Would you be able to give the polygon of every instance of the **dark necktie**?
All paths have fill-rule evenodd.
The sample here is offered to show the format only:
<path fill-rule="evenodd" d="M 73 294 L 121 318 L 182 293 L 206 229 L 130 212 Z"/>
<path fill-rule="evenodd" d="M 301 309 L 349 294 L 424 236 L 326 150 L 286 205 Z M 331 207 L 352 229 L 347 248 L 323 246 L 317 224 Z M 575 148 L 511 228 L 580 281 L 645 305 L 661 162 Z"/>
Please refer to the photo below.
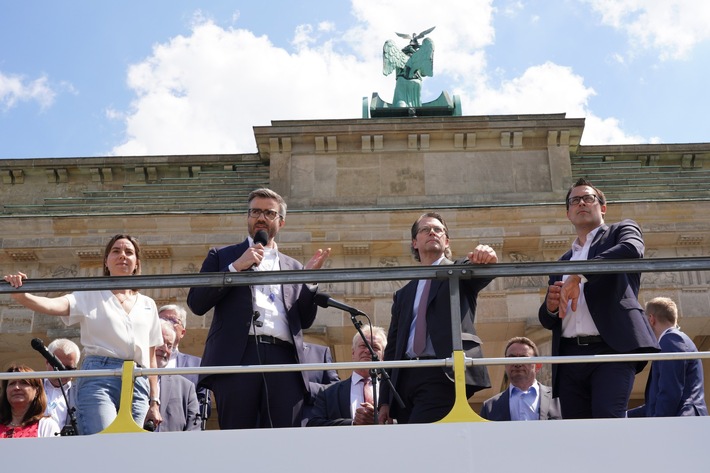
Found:
<path fill-rule="evenodd" d="M 415 325 L 413 344 L 412 348 L 415 355 L 418 356 L 422 354 L 426 347 L 426 339 L 427 331 L 426 316 L 427 300 L 430 292 L 431 280 L 427 280 L 424 285 L 418 307 Z"/>

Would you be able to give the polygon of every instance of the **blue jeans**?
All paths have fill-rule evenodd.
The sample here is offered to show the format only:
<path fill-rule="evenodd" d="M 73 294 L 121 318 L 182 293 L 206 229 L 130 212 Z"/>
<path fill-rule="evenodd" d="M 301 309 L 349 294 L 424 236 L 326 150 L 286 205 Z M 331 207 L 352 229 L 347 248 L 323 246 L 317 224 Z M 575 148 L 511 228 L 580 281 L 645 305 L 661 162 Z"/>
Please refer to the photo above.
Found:
<path fill-rule="evenodd" d="M 79 434 L 86 435 L 100 432 L 110 425 L 114 420 L 120 407 L 120 397 L 122 377 L 94 377 L 80 378 L 76 380 L 77 391 L 76 395 L 77 421 Z M 140 377 L 135 379 L 133 392 L 132 415 L 135 421 L 142 427 L 144 419 L 149 407 L 149 384 L 147 378 Z M 123 367 L 124 360 L 115 358 L 96 356 L 88 356 L 82 363 L 82 370 L 111 369 L 119 369 Z"/>

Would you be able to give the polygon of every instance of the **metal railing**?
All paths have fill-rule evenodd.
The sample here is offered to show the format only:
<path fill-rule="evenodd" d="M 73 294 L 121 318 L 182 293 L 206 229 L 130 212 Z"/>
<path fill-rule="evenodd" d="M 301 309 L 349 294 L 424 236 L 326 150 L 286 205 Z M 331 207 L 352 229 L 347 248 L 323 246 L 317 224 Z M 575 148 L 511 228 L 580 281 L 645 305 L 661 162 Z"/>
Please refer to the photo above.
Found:
<path fill-rule="evenodd" d="M 414 266 L 387 268 L 334 269 L 266 272 L 213 273 L 82 278 L 44 279 L 27 279 L 19 291 L 6 283 L 0 285 L 0 295 L 16 292 L 58 292 L 115 289 L 149 289 L 179 287 L 236 286 L 274 284 L 315 283 L 340 283 L 362 281 L 383 281 L 421 279 L 449 279 L 453 345 L 452 358 L 412 361 L 349 362 L 277 365 L 201 367 L 191 368 L 136 368 L 132 362 L 126 362 L 122 370 L 108 370 L 72 371 L 71 377 L 123 376 L 122 405 L 130 405 L 130 398 L 124 403 L 124 396 L 132 396 L 132 381 L 136 376 L 187 374 L 209 374 L 300 371 L 319 371 L 331 369 L 350 370 L 360 368 L 408 368 L 441 366 L 454 368 L 456 399 L 453 410 L 442 422 L 480 421 L 480 417 L 471 410 L 465 394 L 464 370 L 466 366 L 482 365 L 493 366 L 525 361 L 548 364 L 592 362 L 644 361 L 686 359 L 710 359 L 710 352 L 635 354 L 552 357 L 470 359 L 464 357 L 461 340 L 459 285 L 455 283 L 461 279 L 509 277 L 557 274 L 597 274 L 627 272 L 655 272 L 710 271 L 710 257 L 659 259 L 537 262 L 525 263 L 501 263 L 490 265 Z M 0 373 L 0 379 L 55 378 L 68 377 L 66 372 L 37 372 L 33 373 Z M 119 411 L 120 426 L 106 431 L 143 431 L 132 420 L 128 409 L 123 416 Z"/>

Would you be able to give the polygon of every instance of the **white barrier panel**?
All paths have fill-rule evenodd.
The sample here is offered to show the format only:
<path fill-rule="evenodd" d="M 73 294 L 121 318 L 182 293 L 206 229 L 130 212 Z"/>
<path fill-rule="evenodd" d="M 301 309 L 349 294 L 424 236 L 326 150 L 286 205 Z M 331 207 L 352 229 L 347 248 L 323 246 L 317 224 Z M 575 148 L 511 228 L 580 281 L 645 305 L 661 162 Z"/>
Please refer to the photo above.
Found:
<path fill-rule="evenodd" d="M 422 425 L 395 425 L 360 427 L 336 427 L 130 434 L 108 434 L 80 437 L 0 440 L 1 471 L 20 471 L 37 468 L 76 472 L 123 473 L 166 469 L 181 472 L 198 472 L 236 471 L 247 472 L 306 471 L 361 472 L 373 469 L 379 471 L 498 472 L 585 473 L 707 471 L 710 417 L 693 418 L 569 420 L 564 421 L 455 423 Z"/>

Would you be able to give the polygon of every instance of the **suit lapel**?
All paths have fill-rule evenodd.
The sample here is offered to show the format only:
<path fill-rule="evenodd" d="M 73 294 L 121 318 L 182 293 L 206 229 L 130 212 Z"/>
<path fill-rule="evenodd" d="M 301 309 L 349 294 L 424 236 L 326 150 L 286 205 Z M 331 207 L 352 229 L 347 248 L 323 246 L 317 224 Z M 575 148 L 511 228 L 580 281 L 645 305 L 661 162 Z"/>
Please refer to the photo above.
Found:
<path fill-rule="evenodd" d="M 597 255 L 598 245 L 602 238 L 608 230 L 608 225 L 603 224 L 596 234 L 590 248 L 587 259 L 592 259 Z"/>

